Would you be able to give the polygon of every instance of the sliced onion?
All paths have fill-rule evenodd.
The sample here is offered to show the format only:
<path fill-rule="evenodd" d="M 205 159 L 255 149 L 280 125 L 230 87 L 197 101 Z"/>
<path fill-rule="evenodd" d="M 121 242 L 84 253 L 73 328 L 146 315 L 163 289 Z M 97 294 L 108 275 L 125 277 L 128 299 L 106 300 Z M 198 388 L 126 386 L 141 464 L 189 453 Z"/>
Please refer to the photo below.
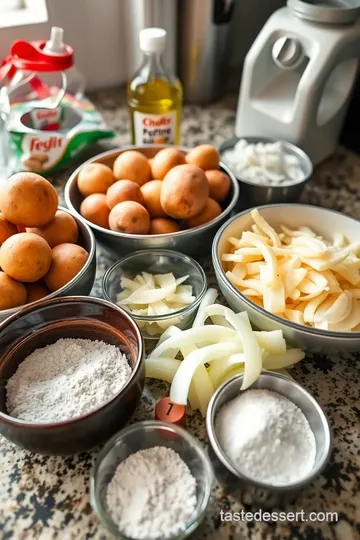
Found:
<path fill-rule="evenodd" d="M 175 335 L 166 340 L 153 350 L 150 356 L 163 356 L 168 350 L 178 348 L 178 351 L 185 343 L 189 343 L 197 345 L 204 343 L 218 343 L 224 340 L 231 340 L 238 341 L 238 336 L 235 330 L 214 325 L 210 325 L 202 327 L 196 327 L 182 332 L 180 336 Z"/>
<path fill-rule="evenodd" d="M 218 293 L 216 289 L 212 288 L 209 288 L 205 294 L 203 299 L 200 304 L 197 314 L 193 323 L 193 328 L 204 325 L 203 319 L 204 315 L 204 311 L 208 305 L 214 304 L 215 301 L 218 295 Z"/>
<path fill-rule="evenodd" d="M 170 391 L 170 398 L 174 403 L 186 405 L 188 397 L 189 387 L 195 371 L 199 365 L 212 362 L 221 356 L 233 354 L 237 352 L 238 344 L 235 342 L 225 342 L 210 345 L 194 351 L 187 356 L 182 362 L 174 377 Z"/>

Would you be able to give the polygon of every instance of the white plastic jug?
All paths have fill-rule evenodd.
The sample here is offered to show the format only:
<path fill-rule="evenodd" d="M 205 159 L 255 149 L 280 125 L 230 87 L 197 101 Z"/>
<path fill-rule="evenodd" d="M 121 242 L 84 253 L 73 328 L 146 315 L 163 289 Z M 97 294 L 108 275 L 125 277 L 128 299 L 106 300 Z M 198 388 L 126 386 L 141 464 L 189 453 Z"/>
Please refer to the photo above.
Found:
<path fill-rule="evenodd" d="M 256 39 L 245 59 L 239 98 L 235 132 L 238 137 L 257 136 L 286 140 L 301 147 L 311 158 L 314 163 L 320 162 L 334 151 L 342 126 L 359 66 L 360 50 L 360 1 L 344 0 L 288 0 L 287 6 L 276 11 L 269 19 Z"/>

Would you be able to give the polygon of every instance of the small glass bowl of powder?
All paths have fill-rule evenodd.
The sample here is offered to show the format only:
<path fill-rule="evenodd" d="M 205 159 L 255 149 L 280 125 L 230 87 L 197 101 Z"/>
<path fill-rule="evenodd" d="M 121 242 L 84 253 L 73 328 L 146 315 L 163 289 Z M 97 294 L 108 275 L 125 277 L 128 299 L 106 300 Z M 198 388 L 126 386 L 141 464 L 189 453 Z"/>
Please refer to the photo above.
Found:
<path fill-rule="evenodd" d="M 126 428 L 113 437 L 105 446 L 100 453 L 92 471 L 90 488 L 91 504 L 104 525 L 114 536 L 128 540 L 173 540 L 189 536 L 198 527 L 205 515 L 209 502 L 213 480 L 213 474 L 210 462 L 200 443 L 191 435 L 181 427 L 154 420 L 140 422 Z"/>

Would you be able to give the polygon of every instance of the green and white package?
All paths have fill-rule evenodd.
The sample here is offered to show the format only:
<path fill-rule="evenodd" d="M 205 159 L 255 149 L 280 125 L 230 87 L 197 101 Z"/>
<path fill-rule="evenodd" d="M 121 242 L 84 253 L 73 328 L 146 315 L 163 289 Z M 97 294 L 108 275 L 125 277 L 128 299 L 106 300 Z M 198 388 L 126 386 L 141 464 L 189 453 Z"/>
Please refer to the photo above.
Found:
<path fill-rule="evenodd" d="M 11 112 L 9 122 L 9 137 L 10 145 L 14 158 L 14 171 L 27 171 L 36 172 L 45 176 L 69 165 L 91 144 L 99 139 L 115 137 L 115 131 L 107 129 L 99 112 L 91 102 L 86 98 L 79 100 L 70 95 L 66 94 L 58 108 L 52 109 L 39 108 L 39 101 L 18 102 L 11 105 Z"/>

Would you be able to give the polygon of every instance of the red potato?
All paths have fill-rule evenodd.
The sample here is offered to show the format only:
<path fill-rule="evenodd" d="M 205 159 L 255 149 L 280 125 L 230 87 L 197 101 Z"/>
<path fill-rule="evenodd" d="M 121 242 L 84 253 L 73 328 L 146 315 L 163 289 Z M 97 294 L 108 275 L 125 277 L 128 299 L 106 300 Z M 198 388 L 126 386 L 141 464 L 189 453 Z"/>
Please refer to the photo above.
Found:
<path fill-rule="evenodd" d="M 186 163 L 184 154 L 175 148 L 165 148 L 157 153 L 153 159 L 151 165 L 153 179 L 163 180 L 168 172 L 174 167 Z"/>
<path fill-rule="evenodd" d="M 0 246 L 10 237 L 18 232 L 17 226 L 11 223 L 0 213 Z"/>
<path fill-rule="evenodd" d="M 64 243 L 57 246 L 52 249 L 52 260 L 50 268 L 44 279 L 45 283 L 49 290 L 53 292 L 60 289 L 73 279 L 78 274 L 85 264 L 88 258 L 88 254 L 85 249 L 77 245 L 68 243 Z"/>
<path fill-rule="evenodd" d="M 47 242 L 41 236 L 31 233 L 19 233 L 5 240 L 0 249 L 0 265 L 3 271 L 15 280 L 23 282 L 35 282 L 39 280 L 48 272 L 51 262 L 51 250 Z"/>
<path fill-rule="evenodd" d="M 51 248 L 52 248 L 59 244 L 67 242 L 72 243 L 76 243 L 78 239 L 78 228 L 75 219 L 69 214 L 63 211 L 58 210 L 55 215 L 53 220 L 48 224 L 42 227 L 32 228 L 27 228 L 27 232 L 37 234 L 45 239 Z"/>
<path fill-rule="evenodd" d="M 160 202 L 162 186 L 162 180 L 153 180 L 148 182 L 141 187 L 141 191 L 143 196 L 144 204 L 145 207 L 148 211 L 151 217 L 154 218 L 166 217 L 166 214 L 163 209 Z"/>
<path fill-rule="evenodd" d="M 205 173 L 209 183 L 210 197 L 220 203 L 224 201 L 228 195 L 231 187 L 231 182 L 229 176 L 223 172 L 215 169 L 216 170 L 209 170 L 205 171 Z"/>
<path fill-rule="evenodd" d="M 109 218 L 110 210 L 106 203 L 106 194 L 91 194 L 83 200 L 80 207 L 80 214 L 86 219 L 92 223 L 104 228 L 109 229 Z"/>
<path fill-rule="evenodd" d="M 206 205 L 200 213 L 186 221 L 187 228 L 193 228 L 204 224 L 214 219 L 222 213 L 222 210 L 218 202 L 210 198 L 206 201 Z"/>
<path fill-rule="evenodd" d="M 124 179 L 116 182 L 108 189 L 106 196 L 106 203 L 110 210 L 117 204 L 121 202 L 129 201 L 133 201 L 137 202 L 142 205 L 144 204 L 144 198 L 141 190 L 139 185 L 132 181 Z"/>
<path fill-rule="evenodd" d="M 161 196 L 161 205 L 166 214 L 171 217 L 177 219 L 189 219 L 202 211 L 205 206 L 209 193 L 209 184 L 207 179 L 203 170 L 194 165 L 185 164 L 175 167 L 168 172 L 162 183 Z"/>
<path fill-rule="evenodd" d="M 10 309 L 19 306 L 26 304 L 27 300 L 27 294 L 25 286 L 21 283 L 13 279 L 4 272 L 0 271 L 0 310 Z"/>
<path fill-rule="evenodd" d="M 149 162 L 145 155 L 140 152 L 134 150 L 130 150 L 121 153 L 116 159 L 114 163 L 113 170 L 116 179 L 121 180 L 125 179 L 130 180 L 136 183 L 140 186 L 151 180 L 152 176 Z"/>
<path fill-rule="evenodd" d="M 35 173 L 27 172 L 23 172 L 12 175 L 3 185 L 0 190 L 0 210 L 6 219 L 12 223 L 26 227 L 42 227 L 51 221 L 54 217 L 58 207 L 58 197 L 55 188 L 46 179 Z"/>
<path fill-rule="evenodd" d="M 85 197 L 95 193 L 106 193 L 108 189 L 115 181 L 115 178 L 112 169 L 105 164 L 93 162 L 95 163 L 90 163 L 83 166 L 78 175 L 77 182 L 78 188 L 81 194 Z"/>
<path fill-rule="evenodd" d="M 109 218 L 109 224 L 111 230 L 128 234 L 148 234 L 150 229 L 150 216 L 146 209 L 138 203 L 133 201 L 127 201 L 118 204 L 111 210 Z"/>
<path fill-rule="evenodd" d="M 220 157 L 218 152 L 216 148 L 209 144 L 203 144 L 196 147 L 189 151 L 186 157 L 186 162 L 197 166 L 204 170 L 217 169 L 219 168 L 220 161 Z"/>
<path fill-rule="evenodd" d="M 150 229 L 150 235 L 164 234 L 168 234 L 175 233 L 180 231 L 180 225 L 175 221 L 171 219 L 167 218 L 156 218 L 151 220 Z"/>

